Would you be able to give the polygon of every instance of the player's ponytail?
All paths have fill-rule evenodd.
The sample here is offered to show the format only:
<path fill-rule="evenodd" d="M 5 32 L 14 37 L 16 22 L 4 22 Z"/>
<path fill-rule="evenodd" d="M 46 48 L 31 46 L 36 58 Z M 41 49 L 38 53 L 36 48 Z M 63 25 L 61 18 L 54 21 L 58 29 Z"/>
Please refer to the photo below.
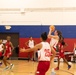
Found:
<path fill-rule="evenodd" d="M 61 31 L 58 31 L 57 29 L 57 31 L 59 38 L 59 43 L 61 41 L 63 37 Z"/>

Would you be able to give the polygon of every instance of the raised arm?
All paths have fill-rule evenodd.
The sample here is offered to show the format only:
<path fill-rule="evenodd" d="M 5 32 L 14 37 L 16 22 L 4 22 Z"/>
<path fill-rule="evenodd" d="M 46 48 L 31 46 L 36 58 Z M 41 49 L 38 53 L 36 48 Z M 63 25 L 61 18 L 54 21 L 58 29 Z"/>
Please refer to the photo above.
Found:
<path fill-rule="evenodd" d="M 55 35 L 50 34 L 53 32 L 51 31 L 53 30 L 49 29 L 48 38 L 60 39 L 59 38 L 59 37 Z"/>
<path fill-rule="evenodd" d="M 60 39 L 58 38 L 60 37 L 53 35 L 49 35 L 48 38 Z"/>

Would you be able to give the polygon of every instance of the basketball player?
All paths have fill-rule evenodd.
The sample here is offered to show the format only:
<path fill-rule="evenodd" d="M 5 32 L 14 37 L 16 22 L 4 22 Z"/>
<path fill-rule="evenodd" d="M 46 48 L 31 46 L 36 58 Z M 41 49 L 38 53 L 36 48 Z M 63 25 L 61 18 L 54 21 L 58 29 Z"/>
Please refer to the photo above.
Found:
<path fill-rule="evenodd" d="M 25 43 L 28 48 L 33 48 L 35 45 L 36 44 L 32 37 L 32 35 L 29 40 Z M 31 57 L 31 60 L 34 60 L 34 52 L 31 53 L 30 51 L 28 54 L 29 61 Z"/>
<path fill-rule="evenodd" d="M 3 61 L 5 66 L 7 67 L 3 69 L 5 70 L 10 69 L 11 69 L 15 66 L 8 61 L 6 60 L 12 55 L 12 51 L 14 48 L 10 40 L 11 40 L 11 37 L 9 36 L 7 36 L 7 42 L 5 44 L 5 48 Z M 10 66 L 11 67 L 8 67 L 8 63 Z"/>
<path fill-rule="evenodd" d="M 29 52 L 34 51 L 39 49 L 38 56 L 39 62 L 37 68 L 36 74 L 34 75 L 45 75 L 48 70 L 50 66 L 50 61 L 52 61 L 52 60 L 55 56 L 56 53 L 55 50 L 51 50 L 51 48 L 48 42 L 46 42 L 47 38 L 47 33 L 45 32 L 41 34 L 41 40 L 42 42 L 36 45 L 32 48 L 28 49 L 22 49 L 19 51 L 24 52 Z M 53 55 L 51 57 L 51 53 L 52 51 Z"/>
<path fill-rule="evenodd" d="M 51 29 L 49 31 L 48 38 L 51 39 L 50 42 L 51 49 L 57 50 L 55 49 L 58 47 L 56 47 L 58 43 L 58 42 L 61 38 L 62 34 L 60 31 L 56 30 L 55 31 L 53 36 L 52 33 L 53 32 L 52 29 L 48 28 Z"/>
<path fill-rule="evenodd" d="M 0 58 L 1 58 L 3 53 L 4 47 L 3 43 L 2 45 L 2 40 L 0 38 Z M 0 62 L 0 67 L 2 64 L 2 62 Z"/>
<path fill-rule="evenodd" d="M 68 62 L 65 58 L 64 51 L 64 47 L 67 46 L 65 42 L 64 43 L 64 38 L 62 36 L 62 38 L 59 42 L 57 46 L 57 47 L 59 51 L 58 61 L 58 65 L 55 69 L 55 70 L 59 70 L 60 60 L 62 57 L 63 59 L 68 66 L 68 71 L 71 67 L 71 64 L 70 66 Z"/>
<path fill-rule="evenodd" d="M 31 36 L 28 41 L 26 43 L 24 43 L 28 46 L 26 47 L 33 48 L 35 44 L 35 42 Z"/>

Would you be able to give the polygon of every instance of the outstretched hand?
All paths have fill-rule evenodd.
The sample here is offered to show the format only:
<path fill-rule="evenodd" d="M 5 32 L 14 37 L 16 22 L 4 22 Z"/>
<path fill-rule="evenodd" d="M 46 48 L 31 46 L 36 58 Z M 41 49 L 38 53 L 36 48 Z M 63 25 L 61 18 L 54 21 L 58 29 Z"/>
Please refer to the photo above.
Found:
<path fill-rule="evenodd" d="M 25 52 L 25 49 L 21 48 L 20 51 L 21 52 Z"/>

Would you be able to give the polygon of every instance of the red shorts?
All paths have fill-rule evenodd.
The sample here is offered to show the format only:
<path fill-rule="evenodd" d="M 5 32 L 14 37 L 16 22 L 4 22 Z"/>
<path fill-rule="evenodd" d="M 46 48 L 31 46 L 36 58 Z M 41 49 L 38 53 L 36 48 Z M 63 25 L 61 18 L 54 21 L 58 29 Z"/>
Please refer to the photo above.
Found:
<path fill-rule="evenodd" d="M 8 58 L 13 54 L 11 53 L 5 52 L 4 56 Z"/>
<path fill-rule="evenodd" d="M 2 52 L 0 52 L 0 58 L 2 56 Z"/>
<path fill-rule="evenodd" d="M 28 52 L 28 57 L 32 58 L 34 54 L 33 50 L 32 52 Z M 31 47 L 27 47 L 27 49 L 29 48 Z"/>
<path fill-rule="evenodd" d="M 36 75 L 45 75 L 48 70 L 50 66 L 50 61 L 39 61 L 36 73 Z"/>
<path fill-rule="evenodd" d="M 65 58 L 65 56 L 63 52 L 61 53 L 59 53 L 59 58 Z"/>

